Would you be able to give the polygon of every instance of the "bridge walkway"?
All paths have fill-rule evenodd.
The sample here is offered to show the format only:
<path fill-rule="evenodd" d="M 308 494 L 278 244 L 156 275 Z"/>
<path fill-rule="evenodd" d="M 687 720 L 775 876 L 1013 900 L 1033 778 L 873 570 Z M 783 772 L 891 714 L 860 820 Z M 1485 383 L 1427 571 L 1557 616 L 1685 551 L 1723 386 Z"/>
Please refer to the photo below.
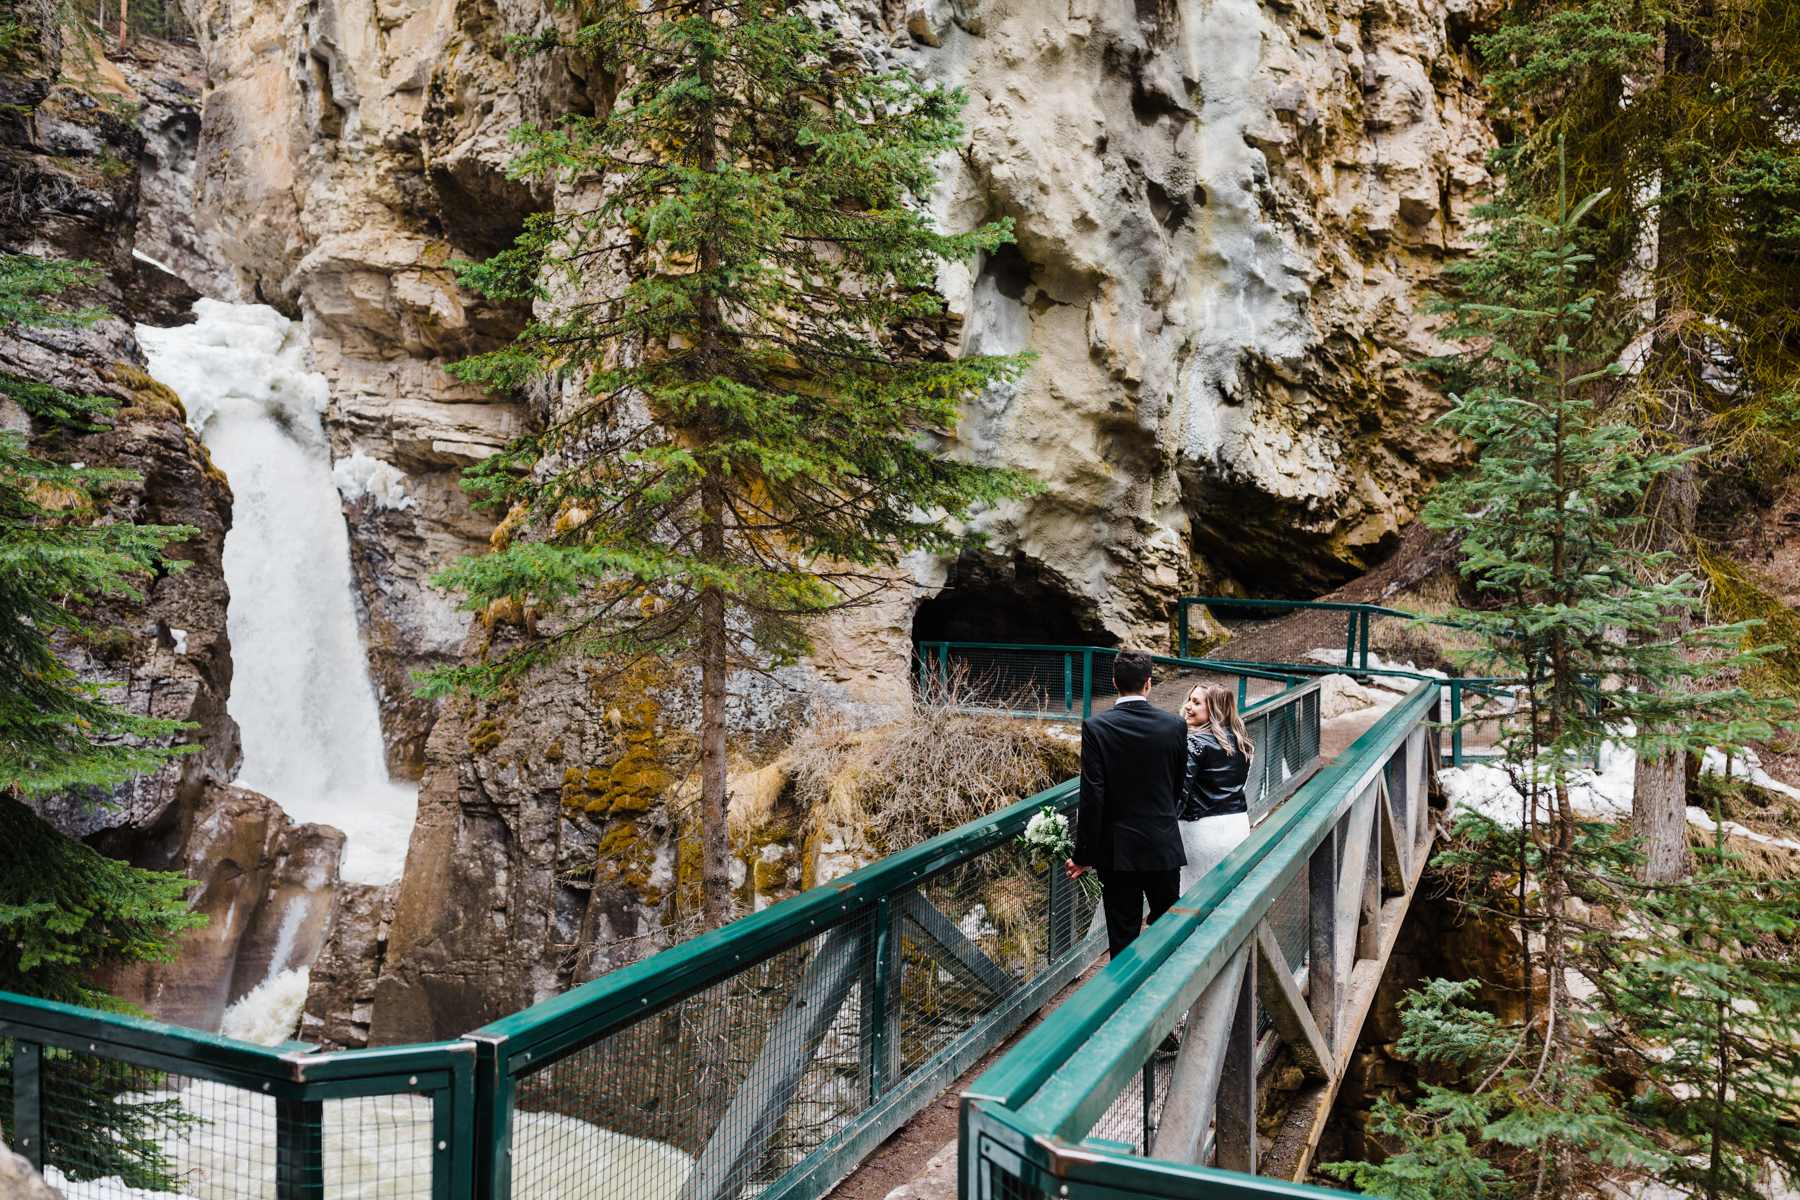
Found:
<path fill-rule="evenodd" d="M 1028 1023 L 946 1089 L 942 1100 L 923 1109 L 887 1139 L 828 1194 L 828 1200 L 943 1200 L 957 1193 L 958 1108 L 955 1100 L 989 1067 L 1050 1016 L 1105 964 L 1102 958 L 1061 991 Z M 1374 704 L 1320 722 L 1320 767 L 1330 764 L 1386 713 L 1388 705 Z M 1232 676 L 1218 672 L 1187 671 L 1173 673 L 1153 686 L 1151 700 L 1174 712 L 1196 681 L 1236 683 Z M 1152 1058 L 1156 1092 L 1166 1096 L 1176 1056 L 1164 1053 Z M 1249 684 L 1252 702 L 1270 699 L 1282 690 L 1280 683 L 1257 679 Z M 1120 1126 L 1140 1117 L 1130 1112 L 1109 1113 L 1100 1125 Z"/>

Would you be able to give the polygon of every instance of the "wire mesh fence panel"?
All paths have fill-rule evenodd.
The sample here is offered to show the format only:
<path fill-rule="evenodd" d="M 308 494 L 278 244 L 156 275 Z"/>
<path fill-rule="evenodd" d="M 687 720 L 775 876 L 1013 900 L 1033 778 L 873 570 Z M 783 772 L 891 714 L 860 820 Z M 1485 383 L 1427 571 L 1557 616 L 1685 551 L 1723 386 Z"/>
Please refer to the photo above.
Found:
<path fill-rule="evenodd" d="M 1149 1153 L 1167 1099 L 1176 1061 L 1176 1050 L 1171 1043 L 1155 1051 L 1097 1120 L 1084 1141 L 1108 1143 L 1111 1148 L 1143 1157 Z"/>
<path fill-rule="evenodd" d="M 322 1118 L 322 1165 L 325 1197 L 353 1197 L 357 1200 L 429 1200 L 433 1194 L 435 1137 L 433 1099 L 427 1094 L 398 1094 L 349 1098 L 323 1102 L 320 1111 Z"/>
<path fill-rule="evenodd" d="M 906 1072 L 918 1068 L 969 1033 L 1011 995 L 1062 962 L 1087 935 L 1096 905 L 1087 888 L 1058 879 L 1058 865 L 1035 866 L 1022 849 L 1003 844 L 967 863 L 951 868 L 896 898 L 901 949 L 897 985 L 900 1066 Z"/>
<path fill-rule="evenodd" d="M 1284 955 L 1290 976 L 1300 976 L 1307 966 L 1311 927 L 1310 896 L 1307 874 L 1299 873 L 1268 911 L 1265 917 Z"/>
<path fill-rule="evenodd" d="M 277 1142 L 292 1133 L 272 1098 L 219 1082 L 187 1078 L 110 1058 L 48 1046 L 41 1049 L 41 1091 L 45 1176 L 71 1200 L 136 1199 L 152 1192 L 208 1200 L 275 1197 Z"/>
<path fill-rule="evenodd" d="M 863 914 L 517 1079 L 512 1134 L 512 1193 L 516 1200 L 602 1198 L 658 1200 L 689 1195 L 750 1195 L 829 1140 L 866 1106 L 868 1087 L 862 1044 L 864 981 L 872 978 L 872 914 Z"/>
<path fill-rule="evenodd" d="M 1081 653 L 1073 651 L 942 646 L 921 648 L 917 681 L 923 691 L 938 693 L 963 708 L 1054 717 L 1081 717 L 1084 707 L 1084 660 Z"/>

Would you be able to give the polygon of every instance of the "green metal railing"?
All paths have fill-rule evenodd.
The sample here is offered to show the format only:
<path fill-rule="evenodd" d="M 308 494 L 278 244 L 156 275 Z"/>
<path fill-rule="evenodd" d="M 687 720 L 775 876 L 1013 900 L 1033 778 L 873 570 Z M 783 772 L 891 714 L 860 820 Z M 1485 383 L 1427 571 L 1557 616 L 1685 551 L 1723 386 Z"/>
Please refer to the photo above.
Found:
<path fill-rule="evenodd" d="M 818 1196 L 1091 963 L 1105 943 L 1092 901 L 1059 870 L 1035 866 L 1016 844 L 1026 824 L 1043 806 L 1068 811 L 1079 799 L 1074 779 L 447 1043 L 328 1053 L 297 1044 L 269 1049 L 166 1025 L 0 993 L 0 1134 L 81 1199 L 163 1193 L 192 1200 L 386 1198 L 477 1200 L 578 1195 L 603 1200 L 806 1200 Z M 1302 684 L 1249 711 L 1261 772 L 1251 782 L 1259 809 L 1276 808 L 1318 764 L 1318 689 Z M 93 1114 L 105 1114 L 115 1128 L 95 1134 Z"/>
<path fill-rule="evenodd" d="M 1176 610 L 1178 655 L 1186 658 L 1190 652 L 1191 632 L 1190 610 L 1194 607 L 1221 608 L 1273 615 L 1286 614 L 1298 611 L 1332 611 L 1345 613 L 1344 665 L 1360 670 L 1368 668 L 1370 629 L 1374 619 L 1380 617 L 1448 625 L 1449 622 L 1383 606 L 1351 602 L 1275 600 L 1217 596 L 1188 596 L 1178 600 Z"/>
<path fill-rule="evenodd" d="M 1416 687 L 1125 950 L 987 1070 L 962 1097 L 958 1191 L 963 1200 L 1121 1200 L 1132 1198 L 1328 1197 L 1348 1194 L 1245 1174 L 1257 1170 L 1259 1084 L 1276 1045 L 1287 1045 L 1318 1086 L 1308 1095 L 1326 1111 L 1362 1019 L 1351 1007 L 1368 1002 L 1431 841 L 1425 806 L 1426 762 L 1441 757 L 1432 720 L 1442 700 L 1435 680 Z M 1299 955 L 1268 937 L 1271 916 L 1296 892 L 1304 897 L 1309 924 Z M 1179 1029 L 1182 1049 L 1172 1064 L 1160 1061 L 1159 1046 Z M 1257 1017 L 1262 996 L 1275 1000 L 1274 1028 Z"/>
<path fill-rule="evenodd" d="M 0 1122 L 7 1144 L 77 1197 L 138 1196 L 157 1191 L 200 1200 L 237 1196 L 306 1200 L 376 1195 L 414 1200 L 469 1200 L 473 1176 L 475 1047 L 462 1041 L 321 1054 L 298 1044 L 270 1049 L 146 1020 L 0 992 Z"/>
<path fill-rule="evenodd" d="M 919 690 L 934 689 L 972 710 L 1049 720 L 1080 720 L 1092 715 L 1095 703 L 1115 697 L 1110 668 L 1117 648 L 1033 644 L 927 641 L 914 644 L 914 683 Z M 1190 597 L 1182 600 L 1182 641 L 1186 641 L 1186 606 L 1199 603 L 1228 603 L 1293 611 L 1307 609 L 1348 610 L 1353 630 L 1360 629 L 1364 665 L 1353 670 L 1359 676 L 1388 678 L 1413 683 L 1435 679 L 1448 690 L 1446 765 L 1461 766 L 1499 758 L 1497 751 L 1470 751 L 1464 737 L 1470 725 L 1495 720 L 1494 715 L 1469 712 L 1471 695 L 1509 701 L 1509 682 L 1495 678 L 1452 676 L 1367 665 L 1367 620 L 1375 615 L 1411 618 L 1411 614 L 1375 606 L 1306 601 L 1239 601 L 1234 598 Z M 1240 707 L 1245 712 L 1315 678 L 1347 672 L 1341 665 L 1311 662 L 1274 663 L 1220 658 L 1152 655 L 1167 679 L 1185 681 L 1206 677 L 1235 678 Z M 1248 690 L 1257 683 L 1279 686 L 1281 690 L 1253 701 Z M 1163 697 L 1166 708 L 1178 707 L 1178 696 Z"/>
<path fill-rule="evenodd" d="M 914 647 L 914 683 L 920 691 L 933 690 L 971 709 L 1037 719 L 1080 720 L 1092 715 L 1095 704 L 1117 696 L 1112 680 L 1112 662 L 1120 650 L 1107 647 L 975 642 L 923 641 Z M 1305 682 L 1310 672 L 1295 672 L 1281 666 L 1162 655 L 1151 656 L 1162 677 L 1169 680 L 1208 677 L 1235 680 L 1241 709 L 1249 708 L 1251 683 L 1280 686 L 1262 701 Z"/>

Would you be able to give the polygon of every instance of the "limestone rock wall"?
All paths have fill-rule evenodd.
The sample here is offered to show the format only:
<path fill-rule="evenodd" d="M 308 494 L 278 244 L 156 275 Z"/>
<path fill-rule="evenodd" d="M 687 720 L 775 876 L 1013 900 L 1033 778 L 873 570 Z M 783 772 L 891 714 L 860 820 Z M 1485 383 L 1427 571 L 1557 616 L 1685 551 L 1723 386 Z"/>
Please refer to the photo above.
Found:
<path fill-rule="evenodd" d="M 1162 640 L 1171 599 L 1200 585 L 1289 594 L 1347 578 L 1383 555 L 1452 449 L 1431 426 L 1432 398 L 1403 367 L 1435 347 L 1422 293 L 1443 260 L 1465 246 L 1489 141 L 1465 43 L 1485 0 L 1071 0 L 851 0 L 826 12 L 875 59 L 900 62 L 968 90 L 968 146 L 944 160 L 936 211 L 952 227 L 1011 216 L 1019 243 L 941 278 L 965 351 L 1034 351 L 1038 363 L 1022 384 L 987 395 L 969 413 L 954 452 L 1036 471 L 1046 493 L 980 514 L 986 549 L 954 563 L 911 560 L 893 598 L 823 627 L 813 662 L 743 692 L 746 766 L 813 702 L 878 714 L 908 700 L 908 647 L 919 597 L 948 582 L 979 597 L 962 619 L 1008 611 L 1021 628 L 1055 610 L 1086 639 Z M 413 698 L 409 671 L 477 651 L 488 636 L 426 582 L 456 555 L 483 547 L 494 522 L 468 508 L 456 476 L 542 415 L 456 382 L 445 365 L 509 336 L 526 314 L 478 302 L 456 287 L 451 262 L 501 249 L 532 209 L 570 201 L 507 179 L 507 131 L 524 119 L 605 109 L 612 81 L 555 57 L 516 62 L 503 43 L 554 18 L 536 0 L 184 0 L 199 41 L 197 71 L 160 70 L 135 127 L 151 171 L 134 228 L 139 253 L 171 267 L 142 286 L 266 302 L 303 319 L 332 396 L 326 417 L 335 456 L 402 472 L 401 491 L 346 490 L 346 516 L 392 768 L 423 783 L 406 877 L 392 894 L 344 896 L 315 979 L 314 1023 L 345 1042 L 451 1033 L 637 954 L 679 877 L 676 788 L 641 795 L 613 778 L 634 763 L 632 702 L 569 666 L 543 672 L 501 703 L 441 705 Z M 655 681 L 666 777 L 691 708 L 681 680 Z"/>
<path fill-rule="evenodd" d="M 1292 593 L 1344 580 L 1389 550 L 1425 484 L 1450 458 L 1446 440 L 1429 426 L 1434 401 L 1403 366 L 1434 347 L 1421 293 L 1446 256 L 1467 243 L 1468 212 L 1486 181 L 1483 160 L 1490 143 L 1466 50 L 1467 6 L 1457 0 L 1144 0 L 1134 6 L 1077 0 L 1064 12 L 1025 2 L 928 5 L 909 11 L 898 54 L 969 91 L 970 145 L 945 169 L 942 211 L 957 225 L 1005 214 L 1015 220 L 1019 245 L 943 282 L 964 317 L 964 348 L 1038 353 L 1032 375 L 1013 393 L 987 397 L 963 430 L 967 453 L 1036 470 L 1051 486 L 1044 497 L 987 516 L 996 547 L 1030 557 L 1119 636 L 1160 636 L 1172 597 L 1196 582 L 1241 584 L 1254 594 Z"/>

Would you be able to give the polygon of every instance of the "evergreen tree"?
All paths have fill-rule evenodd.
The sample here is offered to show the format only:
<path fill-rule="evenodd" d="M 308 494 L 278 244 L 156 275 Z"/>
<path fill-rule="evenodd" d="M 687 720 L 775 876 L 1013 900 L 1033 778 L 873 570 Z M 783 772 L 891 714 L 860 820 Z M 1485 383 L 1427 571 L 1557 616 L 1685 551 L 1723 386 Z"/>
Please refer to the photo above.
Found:
<path fill-rule="evenodd" d="M 1021 358 L 948 357 L 929 347 L 944 332 L 935 271 L 1009 240 L 1004 221 L 962 235 L 936 232 L 923 208 L 937 157 L 957 146 L 962 95 L 868 63 L 802 11 L 766 0 L 673 0 L 652 6 L 607 0 L 581 9 L 582 26 L 537 42 L 603 61 L 622 83 L 610 110 L 521 131 L 517 177 L 564 180 L 579 201 L 532 217 L 514 246 L 463 275 L 490 297 L 534 302 L 535 318 L 509 347 L 459 363 L 458 374 L 508 392 L 548 381 L 556 403 L 546 426 L 471 471 L 467 487 L 506 516 L 497 551 L 462 562 L 439 577 L 477 611 L 516 605 L 536 636 L 487 662 L 438 674 L 428 688 L 489 690 L 552 654 L 576 652 L 620 663 L 653 654 L 699 667 L 702 867 L 709 920 L 727 917 L 726 764 L 727 680 L 732 671 L 791 661 L 807 647 L 808 618 L 874 597 L 906 550 L 950 552 L 964 542 L 950 525 L 977 505 L 1026 492 L 1027 481 L 941 452 L 966 400 L 1018 376 Z"/>
<path fill-rule="evenodd" d="M 1647 494 L 1640 543 L 1687 560 L 1700 530 L 1703 492 L 1723 476 L 1753 491 L 1782 485 L 1794 465 L 1800 430 L 1800 312 L 1790 300 L 1800 282 L 1800 144 L 1792 135 L 1800 116 L 1800 5 L 1753 0 L 1522 0 L 1504 7 L 1496 29 L 1477 40 L 1503 125 L 1507 186 L 1525 203 L 1546 203 L 1558 187 L 1558 145 L 1566 142 L 1572 187 L 1607 194 L 1595 212 L 1598 302 L 1628 332 L 1612 403 L 1652 446 L 1677 452 L 1708 443 L 1712 451 L 1662 474 Z M 1674 879 L 1686 872 L 1686 762 L 1673 751 L 1641 756 L 1634 793 L 1634 824 L 1645 842 L 1647 879 Z M 1800 679 L 1788 679 L 1788 693 L 1800 699 Z"/>
<path fill-rule="evenodd" d="M 1603 740 L 1626 743 L 1643 755 L 1679 754 L 1770 736 L 1787 711 L 1719 678 L 1747 661 L 1729 649 L 1745 631 L 1686 620 L 1702 603 L 1692 578 L 1669 570 L 1669 554 L 1641 550 L 1642 496 L 1696 452 L 1643 450 L 1636 429 L 1605 420 L 1600 406 L 1617 375 L 1618 335 L 1596 320 L 1598 296 L 1581 223 L 1602 197 L 1571 206 L 1559 200 L 1546 218 L 1510 203 L 1494 207 L 1483 251 L 1453 271 L 1452 332 L 1469 350 L 1443 365 L 1459 386 L 1444 422 L 1474 445 L 1475 467 L 1439 488 L 1426 512 L 1429 522 L 1460 536 L 1464 580 L 1482 602 L 1452 614 L 1479 642 L 1471 661 L 1481 672 L 1519 680 L 1517 710 L 1503 732 L 1506 765 L 1522 802 L 1515 821 L 1463 816 L 1444 861 L 1462 885 L 1459 903 L 1515 921 L 1523 963 L 1507 1021 L 1474 1005 L 1467 986 L 1435 981 L 1408 1002 L 1403 1050 L 1438 1076 L 1411 1112 L 1389 1102 L 1377 1112 L 1377 1129 L 1399 1146 L 1387 1162 L 1337 1168 L 1368 1193 L 1392 1196 L 1572 1196 L 1608 1173 L 1685 1179 L 1690 1140 L 1633 1099 L 1595 1046 L 1619 1037 L 1645 1059 L 1704 1060 L 1714 1036 L 1691 1018 L 1695 1004 L 1715 1018 L 1710 989 L 1696 998 L 1652 984 L 1674 962 L 1683 920 L 1706 913 L 1719 926 L 1785 926 L 1795 912 L 1792 893 L 1738 892 L 1729 913 L 1714 906 L 1733 892 L 1719 883 L 1660 894 L 1637 880 L 1643 857 L 1615 827 L 1576 810 L 1588 758 Z M 1721 988 L 1748 988 L 1759 971 L 1734 936 L 1690 943 L 1685 953 Z M 1714 1138 L 1779 1117 L 1776 1098 L 1748 1086 L 1731 1092 L 1712 1126 Z M 1756 1156 L 1767 1148 L 1737 1142 L 1725 1154 Z M 1792 1013 L 1766 1021 L 1791 1029 Z"/>
<path fill-rule="evenodd" d="M 202 923 L 183 901 L 191 882 L 177 874 L 142 870 L 102 855 L 51 828 L 22 802 L 21 796 L 110 787 L 192 748 L 157 744 L 190 727 L 181 723 L 137 716 L 106 700 L 104 688 L 82 681 L 58 656 L 58 641 L 91 635 L 90 605 L 138 596 L 138 581 L 157 570 L 181 568 L 163 549 L 192 530 L 100 519 L 104 490 L 135 479 L 129 472 L 60 463 L 40 455 L 22 434 L 0 431 L 0 847 L 0 989 L 113 1010 L 124 1007 L 92 982 L 95 970 L 124 963 L 169 960 L 178 935 Z M 48 1151 L 77 1178 L 121 1177 L 129 1187 L 176 1191 L 175 1165 L 160 1152 L 157 1135 L 191 1120 L 174 1101 L 123 1100 L 121 1093 L 143 1087 L 143 1076 L 130 1065 L 47 1050 L 62 1091 L 44 1129 Z M 57 295 L 90 280 L 85 265 L 0 254 L 0 329 L 91 321 L 98 311 L 58 306 Z M 0 398 L 19 406 L 45 440 L 99 427 L 113 407 L 105 398 L 77 395 L 49 384 L 0 373 Z M 0 1078 L 11 1074 L 10 1046 L 0 1050 Z"/>
<path fill-rule="evenodd" d="M 18 795 L 110 786 L 193 748 L 153 745 L 186 728 L 181 722 L 138 716 L 106 700 L 104 687 L 84 682 L 58 657 L 57 639 L 85 637 L 92 632 L 84 612 L 97 601 L 141 599 L 138 582 L 158 570 L 179 570 L 186 564 L 166 557 L 163 548 L 193 532 L 186 527 L 143 525 L 99 518 L 98 502 L 106 489 L 136 480 L 131 472 L 62 463 L 38 454 L 21 434 L 0 431 L 0 792 Z M 94 310 L 62 311 L 51 298 L 84 279 L 83 265 L 0 254 L 0 328 L 88 321 L 97 315 Z M 113 406 L 106 398 L 73 394 L 56 386 L 0 373 L 0 395 L 18 405 L 46 434 L 97 429 Z"/>

